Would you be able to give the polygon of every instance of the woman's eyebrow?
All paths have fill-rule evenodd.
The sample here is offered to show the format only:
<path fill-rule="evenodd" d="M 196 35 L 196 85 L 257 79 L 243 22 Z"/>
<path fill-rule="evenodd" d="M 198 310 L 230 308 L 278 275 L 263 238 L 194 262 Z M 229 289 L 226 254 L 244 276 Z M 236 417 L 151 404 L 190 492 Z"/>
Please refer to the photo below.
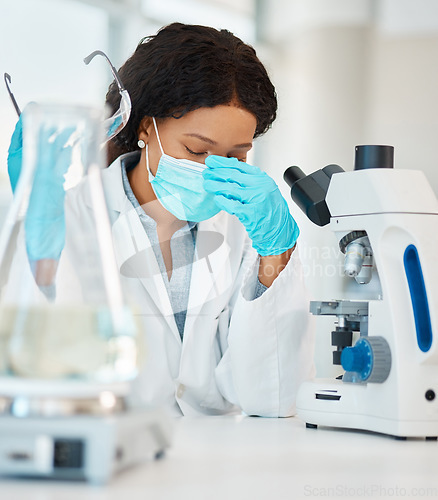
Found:
<path fill-rule="evenodd" d="M 185 136 L 194 137 L 199 139 L 212 145 L 217 145 L 217 142 L 211 139 L 200 134 L 194 133 L 186 133 Z M 252 148 L 253 144 L 251 143 L 244 143 L 242 144 L 238 144 L 233 146 L 233 148 Z"/>

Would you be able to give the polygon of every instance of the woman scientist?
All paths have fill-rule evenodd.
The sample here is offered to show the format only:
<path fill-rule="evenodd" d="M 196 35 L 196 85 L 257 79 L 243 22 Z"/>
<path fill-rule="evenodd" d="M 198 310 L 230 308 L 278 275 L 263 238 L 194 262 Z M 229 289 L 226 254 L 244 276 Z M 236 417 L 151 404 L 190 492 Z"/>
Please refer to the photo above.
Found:
<path fill-rule="evenodd" d="M 275 182 L 262 170 L 245 162 L 254 139 L 264 133 L 275 119 L 277 106 L 275 90 L 255 51 L 228 31 L 176 23 L 161 29 L 156 35 L 143 39 L 118 73 L 131 98 L 132 112 L 127 125 L 111 142 L 108 149 L 110 167 L 103 172 L 103 183 L 109 207 L 115 246 L 122 279 L 141 307 L 146 325 L 147 362 L 133 385 L 131 400 L 134 405 L 170 405 L 184 414 L 221 414 L 243 410 L 246 414 L 275 417 L 293 415 L 298 384 L 313 375 L 313 336 L 296 244 L 299 231 Z M 74 189 L 66 196 L 65 215 L 87 224 L 90 208 L 86 190 Z M 119 107 L 120 95 L 114 82 L 108 90 L 106 101 L 115 111 Z"/>

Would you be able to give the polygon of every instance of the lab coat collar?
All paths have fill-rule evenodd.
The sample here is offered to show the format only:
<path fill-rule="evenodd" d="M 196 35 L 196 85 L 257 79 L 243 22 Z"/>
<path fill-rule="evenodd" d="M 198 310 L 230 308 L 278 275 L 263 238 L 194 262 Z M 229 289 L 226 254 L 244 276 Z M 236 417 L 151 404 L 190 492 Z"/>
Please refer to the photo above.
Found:
<path fill-rule="evenodd" d="M 102 178 L 106 197 L 109 210 L 113 210 L 120 213 L 123 213 L 133 208 L 132 204 L 127 197 L 123 189 L 122 172 L 122 163 L 129 163 L 134 157 L 138 157 L 138 153 L 132 152 L 120 156 L 106 169 L 102 171 Z"/>

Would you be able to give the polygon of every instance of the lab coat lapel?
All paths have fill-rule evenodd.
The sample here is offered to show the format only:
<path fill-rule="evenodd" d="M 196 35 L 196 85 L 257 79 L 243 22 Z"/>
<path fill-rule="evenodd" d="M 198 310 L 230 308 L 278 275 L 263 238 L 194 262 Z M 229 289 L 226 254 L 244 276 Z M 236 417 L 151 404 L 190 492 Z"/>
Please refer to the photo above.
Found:
<path fill-rule="evenodd" d="M 219 230 L 220 226 L 218 216 L 198 224 L 195 254 L 192 270 L 190 289 L 184 335 L 185 339 L 193 329 L 196 320 L 199 316 L 214 315 L 218 312 L 214 308 L 220 301 L 216 300 L 232 285 L 230 261 L 230 247 L 224 239 L 223 231 Z"/>
<path fill-rule="evenodd" d="M 136 279 L 142 284 L 155 308 L 151 313 L 163 316 L 179 344 L 181 341 L 174 317 L 168 293 L 150 241 L 144 229 L 137 213 L 123 190 L 120 161 L 117 161 L 103 172 L 103 181 L 112 224 L 113 239 L 116 261 L 121 275 L 127 278 Z"/>

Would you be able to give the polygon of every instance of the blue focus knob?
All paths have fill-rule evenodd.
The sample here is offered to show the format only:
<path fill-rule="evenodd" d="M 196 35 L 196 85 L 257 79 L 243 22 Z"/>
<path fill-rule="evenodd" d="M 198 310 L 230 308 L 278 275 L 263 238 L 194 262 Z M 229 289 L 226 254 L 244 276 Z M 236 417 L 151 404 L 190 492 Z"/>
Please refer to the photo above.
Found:
<path fill-rule="evenodd" d="M 346 371 L 359 373 L 361 380 L 366 380 L 369 376 L 372 370 L 373 360 L 371 348 L 365 339 L 359 339 L 353 347 L 347 347 L 342 350 L 341 359 L 342 366 Z"/>
<path fill-rule="evenodd" d="M 341 359 L 342 366 L 346 372 L 354 372 L 358 374 L 360 381 L 379 383 L 384 382 L 388 377 L 391 367 L 391 351 L 388 343 L 383 337 L 374 336 L 370 337 L 361 337 L 353 347 L 347 347 L 342 350 Z"/>

